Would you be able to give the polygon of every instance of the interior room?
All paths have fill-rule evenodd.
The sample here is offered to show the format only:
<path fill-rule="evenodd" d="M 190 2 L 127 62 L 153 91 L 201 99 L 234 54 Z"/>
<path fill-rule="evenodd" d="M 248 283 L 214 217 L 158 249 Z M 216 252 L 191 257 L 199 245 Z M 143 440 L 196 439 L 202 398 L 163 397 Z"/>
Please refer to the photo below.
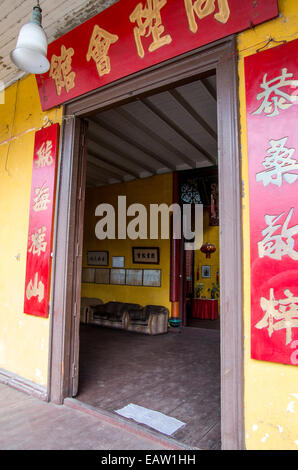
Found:
<path fill-rule="evenodd" d="M 220 272 L 218 167 L 216 72 L 208 76 L 145 96 L 105 110 L 88 118 L 86 182 L 82 263 L 81 310 L 78 400 L 105 411 L 123 416 L 120 411 L 131 405 L 159 412 L 182 423 L 174 432 L 162 430 L 134 418 L 136 422 L 162 433 L 188 446 L 205 449 L 220 449 Z M 162 231 L 161 216 L 158 236 L 152 231 L 151 207 L 161 205 L 169 207 L 173 204 L 188 205 L 193 216 L 195 205 L 200 205 L 203 227 L 199 245 L 190 239 L 173 240 L 171 216 L 168 224 L 169 236 L 165 237 Z M 119 227 L 119 220 L 125 218 L 127 232 L 125 238 Z M 112 233 L 116 237 L 99 239 L 99 232 Z M 140 217 L 139 205 L 146 209 L 146 219 Z M 115 214 L 115 226 L 106 216 Z M 138 236 L 128 238 L 129 229 Z M 115 208 L 109 215 L 107 206 Z M 191 231 L 195 231 L 192 217 Z"/>

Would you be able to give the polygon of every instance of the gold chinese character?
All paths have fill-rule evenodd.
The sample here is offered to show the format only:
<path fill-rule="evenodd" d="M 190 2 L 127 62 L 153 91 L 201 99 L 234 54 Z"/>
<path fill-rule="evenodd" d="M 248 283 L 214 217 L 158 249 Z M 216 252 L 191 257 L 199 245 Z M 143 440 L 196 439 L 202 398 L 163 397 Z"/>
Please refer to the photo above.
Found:
<path fill-rule="evenodd" d="M 265 187 L 266 186 L 271 183 L 280 187 L 281 187 L 284 181 L 290 184 L 295 183 L 298 178 L 298 161 L 292 157 L 295 152 L 295 148 L 287 148 L 285 145 L 287 141 L 288 137 L 277 140 L 273 139 L 269 141 L 271 146 L 267 151 L 267 154 L 264 161 L 262 162 L 265 170 L 256 174 L 256 182 L 262 181 Z"/>
<path fill-rule="evenodd" d="M 55 82 L 57 94 L 60 96 L 62 88 L 65 87 L 66 91 L 67 92 L 75 86 L 74 82 L 76 74 L 71 67 L 72 57 L 74 53 L 73 48 L 66 49 L 64 45 L 62 45 L 61 50 L 61 56 L 53 55 L 51 59 L 51 65 L 50 69 L 49 76 L 53 78 Z"/>
<path fill-rule="evenodd" d="M 97 25 L 95 25 L 93 31 L 90 41 L 89 46 L 88 52 L 86 56 L 88 63 L 91 58 L 95 61 L 99 77 L 110 73 L 111 69 L 110 60 L 107 54 L 111 45 L 119 39 L 117 35 L 113 35 L 101 28 Z"/>
<path fill-rule="evenodd" d="M 285 298 L 276 300 L 274 294 L 274 289 L 270 288 L 270 298 L 268 299 L 262 297 L 260 301 L 260 305 L 265 314 L 263 318 L 254 326 L 258 329 L 263 329 L 268 327 L 268 332 L 270 339 L 274 332 L 284 329 L 286 330 L 286 339 L 285 344 L 287 345 L 291 343 L 292 339 L 292 329 L 298 327 L 298 297 L 293 295 L 293 293 L 288 289 L 284 290 Z"/>
<path fill-rule="evenodd" d="M 198 28 L 195 16 L 195 13 L 199 19 L 202 19 L 209 15 L 213 14 L 215 10 L 215 0 L 196 0 L 193 4 L 193 0 L 184 0 L 186 12 L 188 18 L 189 28 L 193 33 L 197 32 Z M 228 0 L 217 0 L 219 11 L 214 14 L 214 18 L 218 21 L 222 23 L 227 23 L 230 16 L 230 10 Z"/>
<path fill-rule="evenodd" d="M 35 191 L 35 198 L 32 200 L 34 201 L 33 210 L 36 212 L 44 211 L 47 210 L 47 205 L 51 202 L 49 198 L 49 188 L 45 186 L 45 182 L 41 187 L 35 188 L 34 193 Z"/>
<path fill-rule="evenodd" d="M 164 32 L 164 27 L 162 23 L 160 10 L 167 4 L 167 0 L 147 0 L 147 6 L 143 7 L 142 3 L 138 4 L 132 13 L 129 18 L 132 23 L 137 23 L 137 25 L 134 29 L 134 35 L 138 54 L 142 59 L 145 55 L 141 37 L 148 37 L 152 35 L 153 40 L 148 49 L 150 53 L 159 48 L 172 42 L 172 38 L 169 34 L 162 36 Z"/>
<path fill-rule="evenodd" d="M 38 302 L 42 302 L 44 298 L 44 291 L 45 287 L 42 281 L 38 281 L 38 273 L 36 273 L 34 279 L 34 283 L 31 279 L 26 289 L 26 296 L 29 301 L 32 297 L 37 297 L 38 295 Z"/>
<path fill-rule="evenodd" d="M 37 152 L 38 157 L 39 157 L 35 164 L 37 168 L 43 168 L 46 166 L 51 166 L 53 162 L 52 151 L 52 141 L 47 141 L 46 143 L 45 141 Z"/>
<path fill-rule="evenodd" d="M 258 101 L 262 100 L 261 104 L 258 109 L 251 114 L 255 115 L 264 113 L 267 117 L 273 117 L 279 115 L 281 110 L 285 110 L 298 103 L 298 98 L 297 94 L 298 88 L 298 80 L 293 80 L 293 73 L 288 72 L 287 68 L 283 68 L 280 75 L 270 80 L 267 80 L 268 74 L 264 74 L 262 83 L 260 83 L 260 87 L 265 91 L 260 92 L 256 97 Z M 285 87 L 295 88 L 294 89 L 291 94 L 286 92 Z"/>
<path fill-rule="evenodd" d="M 282 225 L 277 223 L 284 216 L 285 212 L 284 212 L 277 216 L 275 215 L 265 215 L 265 220 L 267 227 L 262 231 L 263 239 L 258 244 L 258 249 L 259 257 L 262 258 L 266 256 L 277 260 L 281 260 L 283 256 L 287 255 L 291 258 L 296 261 L 298 260 L 298 252 L 295 247 L 298 231 L 298 225 L 288 227 L 291 219 L 294 212 L 294 208 L 291 208 L 287 216 Z"/>
<path fill-rule="evenodd" d="M 28 251 L 34 255 L 40 256 L 41 252 L 45 252 L 46 251 L 47 243 L 45 240 L 46 232 L 46 228 L 44 225 L 42 228 L 38 229 L 38 231 L 31 235 L 30 240 L 31 238 L 31 245 Z"/>

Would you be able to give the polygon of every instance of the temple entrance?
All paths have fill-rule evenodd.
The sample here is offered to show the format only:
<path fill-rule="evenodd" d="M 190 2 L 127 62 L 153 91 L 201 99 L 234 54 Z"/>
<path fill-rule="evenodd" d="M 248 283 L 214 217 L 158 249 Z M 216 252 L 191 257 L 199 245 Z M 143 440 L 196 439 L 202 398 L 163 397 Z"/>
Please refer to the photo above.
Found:
<path fill-rule="evenodd" d="M 237 338 L 241 337 L 239 299 L 234 296 L 236 285 L 241 293 L 240 261 L 239 257 L 240 223 L 237 218 L 240 201 L 235 195 L 240 193 L 239 175 L 233 166 L 238 161 L 234 133 L 227 138 L 228 127 L 237 121 L 234 114 L 234 70 L 229 61 L 231 57 L 231 44 L 223 42 L 223 49 L 229 58 L 224 61 L 219 48 L 194 59 L 195 52 L 145 73 L 136 76 L 68 105 L 65 110 L 67 115 L 76 114 L 80 119 L 66 121 L 64 132 L 64 168 L 60 182 L 60 206 L 72 200 L 77 210 L 69 210 L 69 225 L 60 217 L 58 224 L 57 245 L 61 255 L 55 268 L 56 310 L 63 297 L 66 322 L 64 347 L 70 352 L 64 379 L 58 372 L 60 342 L 54 331 L 64 328 L 58 315 L 53 321 L 54 341 L 52 351 L 52 397 L 58 401 L 69 396 L 106 412 L 132 418 L 120 412 L 131 406 L 160 413 L 183 424 L 175 430 L 168 433 L 138 419 L 134 420 L 187 446 L 209 449 L 232 447 L 230 429 L 239 429 L 239 435 L 232 434 L 233 446 L 241 446 L 240 407 L 235 405 L 241 398 L 241 355 Z M 202 243 L 198 248 L 201 258 L 190 252 L 191 238 L 179 240 L 179 247 L 159 233 L 156 238 L 132 237 L 105 240 L 98 237 L 105 215 L 102 204 L 119 207 L 119 196 L 126 197 L 127 232 L 143 234 L 144 224 L 136 223 L 136 204 L 145 207 L 163 203 L 167 206 L 177 202 L 177 180 L 190 171 L 195 181 L 200 172 L 212 170 L 217 174 L 218 189 L 211 180 L 206 183 L 208 205 L 202 209 Z M 191 325 L 196 300 L 219 301 L 220 331 Z M 205 227 L 215 215 L 218 203 L 221 229 L 216 244 L 204 235 Z M 207 244 L 216 245 L 210 260 L 215 261 L 214 253 L 219 254 L 218 265 L 212 264 L 202 248 Z M 211 298 L 212 283 L 220 285 L 219 299 Z M 70 279 L 66 293 L 63 287 L 62 277 L 66 270 Z M 238 256 L 225 256 L 231 246 Z M 166 332 L 164 319 L 168 313 L 168 322 Z M 230 399 L 232 390 L 240 394 Z M 199 285 L 205 279 L 204 292 Z M 117 209 L 117 217 L 125 214 Z M 61 251 L 66 242 L 67 250 Z M 70 228 L 71 236 L 65 234 Z"/>

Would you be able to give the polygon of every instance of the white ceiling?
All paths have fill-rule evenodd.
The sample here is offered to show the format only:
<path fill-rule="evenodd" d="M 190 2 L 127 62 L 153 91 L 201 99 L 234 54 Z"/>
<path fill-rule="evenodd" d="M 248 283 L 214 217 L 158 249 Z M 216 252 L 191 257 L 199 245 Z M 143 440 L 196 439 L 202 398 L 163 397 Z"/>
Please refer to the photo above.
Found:
<path fill-rule="evenodd" d="M 82 23 L 118 1 L 117 0 L 42 0 L 40 2 L 43 17 L 42 24 L 50 43 Z M 34 0 L 0 0 L 0 79 L 6 87 L 21 77 L 25 75 L 22 71 L 18 70 L 15 65 L 11 62 L 9 54 L 15 47 L 20 27 L 30 20 L 32 9 L 38 3 Z"/>
<path fill-rule="evenodd" d="M 128 103 L 100 113 L 89 119 L 89 126 L 87 144 L 87 186 L 97 186 L 151 176 L 157 174 L 217 165 L 217 117 L 216 76 L 207 78 Z"/>

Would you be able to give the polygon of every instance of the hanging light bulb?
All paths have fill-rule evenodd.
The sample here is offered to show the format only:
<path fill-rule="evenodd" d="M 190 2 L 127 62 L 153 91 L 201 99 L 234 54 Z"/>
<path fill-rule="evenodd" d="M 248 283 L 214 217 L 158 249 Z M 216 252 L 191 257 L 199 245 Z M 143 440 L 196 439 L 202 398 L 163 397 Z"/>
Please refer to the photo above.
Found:
<path fill-rule="evenodd" d="M 28 73 L 39 74 L 47 72 L 50 68 L 50 64 L 46 56 L 47 54 L 47 38 L 41 24 L 42 18 L 42 11 L 39 4 L 39 0 L 38 0 L 36 5 L 33 9 L 32 15 L 29 23 L 25 24 L 20 30 L 17 42 L 16 47 L 11 53 L 10 56 L 13 63 L 20 69 Z"/>

